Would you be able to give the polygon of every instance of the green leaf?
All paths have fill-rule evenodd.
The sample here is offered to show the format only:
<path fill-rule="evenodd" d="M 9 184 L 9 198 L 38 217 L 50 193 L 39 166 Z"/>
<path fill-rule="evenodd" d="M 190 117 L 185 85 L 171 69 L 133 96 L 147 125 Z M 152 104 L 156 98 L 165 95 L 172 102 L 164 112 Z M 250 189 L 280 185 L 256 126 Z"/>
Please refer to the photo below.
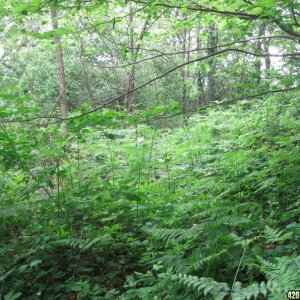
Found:
<path fill-rule="evenodd" d="M 35 260 L 30 263 L 30 267 L 34 267 L 42 263 L 42 261 L 40 260 Z"/>
<path fill-rule="evenodd" d="M 11 290 L 13 291 L 11 291 L 4 296 L 4 300 L 15 300 L 19 298 L 21 298 L 19 297 L 23 294 L 20 292 L 16 292 L 15 294 L 15 291 Z"/>
<path fill-rule="evenodd" d="M 2 282 L 9 276 L 13 273 L 15 269 L 12 269 L 10 270 L 4 274 L 5 275 L 0 276 L 0 282 Z"/>
<path fill-rule="evenodd" d="M 258 14 L 258 15 L 262 13 L 263 12 L 263 8 L 259 7 L 254 7 L 256 8 L 251 9 L 251 13 L 254 14 Z"/>

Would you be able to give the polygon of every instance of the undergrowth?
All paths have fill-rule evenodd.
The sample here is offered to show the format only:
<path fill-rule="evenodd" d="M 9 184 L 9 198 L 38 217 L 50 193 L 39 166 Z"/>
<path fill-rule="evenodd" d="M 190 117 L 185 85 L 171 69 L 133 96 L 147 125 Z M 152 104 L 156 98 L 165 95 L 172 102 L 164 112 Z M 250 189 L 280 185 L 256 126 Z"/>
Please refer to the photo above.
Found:
<path fill-rule="evenodd" d="M 147 121 L 148 125 L 139 125 L 139 117 L 126 118 L 122 113 L 107 111 L 84 121 L 76 120 L 69 126 L 69 134 L 67 138 L 53 125 L 46 129 L 15 124 L 1 128 L 0 158 L 2 167 L 0 205 L 0 299 L 225 299 L 285 299 L 288 290 L 300 288 L 300 229 L 299 225 L 300 179 L 300 112 L 294 101 L 273 98 L 263 101 L 259 100 L 255 103 L 242 102 L 230 107 L 217 108 L 192 116 L 187 124 L 174 129 L 158 129 L 152 121 Z M 145 117 L 163 114 L 162 110 L 154 110 Z"/>

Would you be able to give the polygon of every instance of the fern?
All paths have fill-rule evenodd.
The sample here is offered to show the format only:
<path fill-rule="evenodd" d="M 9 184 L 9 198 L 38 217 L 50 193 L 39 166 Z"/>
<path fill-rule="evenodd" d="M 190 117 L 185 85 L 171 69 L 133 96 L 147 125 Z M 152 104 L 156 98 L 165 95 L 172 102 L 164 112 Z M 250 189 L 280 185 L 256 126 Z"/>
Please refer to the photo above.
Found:
<path fill-rule="evenodd" d="M 100 242 L 104 242 L 107 243 L 110 239 L 109 235 L 107 235 L 103 236 L 97 237 L 93 239 L 69 238 L 52 241 L 47 244 L 49 245 L 59 247 L 68 247 L 85 251 L 91 248 L 91 246 Z"/>
<path fill-rule="evenodd" d="M 278 242 L 280 244 L 284 243 L 287 240 L 291 239 L 291 238 L 293 235 L 292 231 L 284 234 L 283 232 L 285 231 L 277 229 L 273 229 L 268 226 L 266 226 L 265 229 L 265 234 L 267 242 L 270 243 Z"/>
<path fill-rule="evenodd" d="M 153 228 L 149 229 L 147 228 L 145 229 L 148 234 L 153 238 L 157 240 L 162 240 L 168 243 L 171 242 L 181 243 L 196 237 L 199 233 L 203 231 L 204 224 L 199 224 L 187 229 L 179 229 L 157 228 Z"/>
<path fill-rule="evenodd" d="M 215 224 L 219 225 L 223 225 L 234 226 L 232 227 L 238 226 L 244 224 L 250 223 L 250 221 L 246 218 L 239 216 L 225 216 L 223 217 L 222 217 L 216 221 L 215 220 Z"/>
<path fill-rule="evenodd" d="M 268 280 L 267 286 L 271 293 L 271 294 L 284 296 L 287 290 L 291 289 L 300 288 L 300 256 L 285 256 L 278 258 L 280 257 L 275 258 L 274 262 L 270 262 L 258 257 L 259 262 L 261 263 L 260 269 L 264 274 Z"/>
<path fill-rule="evenodd" d="M 235 282 L 231 293 L 228 283 L 222 282 L 218 282 L 211 278 L 200 277 L 184 274 L 177 274 L 172 276 L 172 280 L 177 281 L 181 284 L 197 293 L 202 293 L 206 300 L 209 294 L 214 300 L 222 300 L 226 297 L 231 296 L 231 300 L 250 300 L 259 298 L 262 295 L 266 297 L 267 293 L 266 284 L 263 282 L 259 283 L 255 282 L 248 286 L 243 287 L 241 282 Z"/>
<path fill-rule="evenodd" d="M 246 287 L 242 287 L 242 283 L 237 281 L 234 285 L 233 288 L 231 298 L 232 296 L 232 300 L 245 300 L 256 299 L 261 295 L 265 296 L 266 298 L 267 292 L 266 285 L 264 281 L 259 284 L 255 282 L 250 285 Z"/>
<path fill-rule="evenodd" d="M 230 291 L 230 289 L 227 283 L 221 283 L 217 282 L 211 278 L 204 278 L 206 277 L 198 278 L 200 277 L 184 274 L 177 274 L 172 276 L 172 280 L 176 281 L 190 289 L 191 289 L 199 294 L 200 292 L 204 294 L 206 298 L 209 294 L 213 296 L 213 299 L 218 300 L 222 300 Z"/>
<path fill-rule="evenodd" d="M 216 253 L 215 253 L 200 259 L 197 259 L 195 262 L 194 261 L 190 267 L 191 270 L 196 270 L 200 268 L 200 266 L 201 266 L 206 263 L 210 263 L 217 259 L 219 259 L 223 254 L 227 252 L 227 249 L 226 249 Z"/>

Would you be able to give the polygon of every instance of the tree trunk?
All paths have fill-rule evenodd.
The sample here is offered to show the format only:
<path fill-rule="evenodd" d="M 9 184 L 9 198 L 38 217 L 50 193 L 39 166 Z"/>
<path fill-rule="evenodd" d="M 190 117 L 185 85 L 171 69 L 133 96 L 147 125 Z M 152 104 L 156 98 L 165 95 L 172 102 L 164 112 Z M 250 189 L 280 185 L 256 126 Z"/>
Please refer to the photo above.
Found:
<path fill-rule="evenodd" d="M 61 43 L 61 39 L 55 35 L 54 40 L 54 41 L 56 45 L 56 49 L 57 61 L 59 76 L 59 97 L 60 101 L 61 119 L 63 120 L 67 118 L 68 116 L 67 101 L 67 97 L 65 79 L 64 64 L 63 57 L 63 53 Z M 51 15 L 53 30 L 57 30 L 58 28 L 57 17 L 57 13 L 55 9 L 51 8 Z M 64 123 L 63 128 L 66 132 L 67 128 Z"/>
<path fill-rule="evenodd" d="M 215 89 L 216 89 L 215 85 L 216 85 L 215 79 L 216 71 L 216 66 L 215 59 L 211 58 L 208 63 L 209 67 L 208 77 L 207 94 L 208 103 L 210 103 L 216 100 L 216 93 Z M 210 55 L 214 54 L 217 50 L 216 45 L 217 47 L 217 33 L 215 25 L 215 23 L 209 25 L 208 30 L 208 34 L 207 47 L 211 49 L 208 49 L 207 54 Z"/>
<path fill-rule="evenodd" d="M 262 69 L 261 58 L 259 57 L 257 57 L 255 62 L 255 66 L 257 79 L 257 84 L 258 86 L 261 82 L 261 77 Z M 259 27 L 259 29 L 258 36 L 260 37 L 264 36 L 265 32 L 265 24 L 261 24 Z M 262 50 L 263 40 L 258 40 L 257 43 L 257 54 L 262 54 Z"/>
<path fill-rule="evenodd" d="M 88 96 L 89 100 L 92 104 L 93 108 L 95 108 L 97 107 L 97 103 L 96 103 L 95 99 L 91 86 L 90 82 L 89 75 L 86 68 L 83 56 L 84 52 L 84 48 L 82 44 L 81 43 L 80 50 L 80 62 L 83 74 L 84 80 L 85 85 L 88 92 Z"/>
<path fill-rule="evenodd" d="M 204 106 L 206 103 L 204 94 L 203 83 L 203 77 L 201 71 L 201 63 L 198 64 L 197 77 L 197 87 L 198 105 L 200 106 Z M 196 46 L 197 44 L 196 48 L 201 48 L 200 35 L 200 30 L 201 30 L 200 26 L 198 26 L 197 31 Z M 198 58 L 200 58 L 201 54 L 201 50 L 197 50 Z"/>
<path fill-rule="evenodd" d="M 82 71 L 84 80 L 84 83 L 88 93 L 88 96 L 89 100 L 92 104 L 93 108 L 96 108 L 97 106 L 93 92 L 91 87 L 89 75 L 88 73 L 84 59 L 84 52 L 85 54 L 84 44 L 81 38 L 78 33 L 80 48 L 80 53 L 79 57 Z M 79 24 L 75 18 L 75 24 L 78 31 Z"/>
<path fill-rule="evenodd" d="M 265 61 L 266 75 L 270 75 L 271 63 L 271 59 L 269 55 L 270 39 L 265 39 L 263 45 L 264 50 L 265 54 L 267 54 L 266 58 L 265 56 Z"/>
<path fill-rule="evenodd" d="M 133 5 L 131 2 L 130 8 L 129 29 L 129 38 L 130 58 L 130 63 L 132 64 L 129 75 L 128 80 L 127 90 L 127 94 L 125 98 L 125 109 L 127 109 L 131 113 L 134 109 L 134 91 L 133 91 L 135 87 L 135 60 L 134 55 L 135 57 L 135 51 L 134 47 L 135 43 L 134 42 L 134 38 L 133 33 L 134 35 L 133 24 Z"/>
<path fill-rule="evenodd" d="M 125 99 L 124 106 L 127 111 L 132 112 L 134 111 L 134 99 L 135 101 L 134 94 L 135 84 L 136 64 L 141 45 L 140 43 L 136 43 L 137 42 L 141 42 L 143 40 L 144 34 L 146 30 L 149 23 L 149 18 L 145 21 L 142 27 L 139 37 L 138 37 L 136 42 L 135 43 L 134 38 L 134 34 L 133 13 L 133 6 L 132 2 L 130 6 L 129 33 L 130 37 L 129 37 L 130 59 L 131 68 L 129 74 L 128 78 L 128 82 L 126 90 L 127 95 L 126 93 Z"/>
<path fill-rule="evenodd" d="M 183 112 L 185 115 L 188 109 L 188 82 L 187 84 L 188 76 L 188 70 L 187 66 L 184 66 L 182 69 L 182 104 Z M 187 35 L 187 30 L 188 29 L 184 28 L 183 35 L 182 51 L 183 51 L 182 55 L 182 59 L 183 63 L 187 62 L 188 57 L 186 52 L 188 48 L 187 45 L 187 40 L 188 42 Z"/>

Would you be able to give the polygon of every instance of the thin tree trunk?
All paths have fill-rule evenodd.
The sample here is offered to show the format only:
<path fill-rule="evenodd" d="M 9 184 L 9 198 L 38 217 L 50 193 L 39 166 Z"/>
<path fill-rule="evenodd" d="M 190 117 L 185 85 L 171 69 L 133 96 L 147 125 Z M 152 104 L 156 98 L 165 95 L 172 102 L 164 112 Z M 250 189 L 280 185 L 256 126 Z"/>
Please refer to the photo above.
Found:
<path fill-rule="evenodd" d="M 197 77 L 197 90 L 198 102 L 199 106 L 204 106 L 206 103 L 204 94 L 203 83 L 203 78 L 200 67 L 201 65 L 201 63 L 198 64 Z M 200 35 L 200 31 L 201 29 L 199 25 L 197 29 L 197 33 L 196 44 L 197 44 L 196 48 L 201 48 Z M 197 52 L 199 58 L 201 54 L 201 51 L 199 50 Z"/>
<path fill-rule="evenodd" d="M 84 80 L 85 85 L 88 92 L 89 101 L 92 103 L 93 108 L 95 108 L 97 107 L 97 103 L 96 103 L 95 99 L 91 86 L 88 72 L 87 71 L 83 56 L 84 54 L 84 48 L 82 44 L 81 43 L 80 50 L 80 62 L 83 74 Z"/>
<path fill-rule="evenodd" d="M 128 83 L 127 86 L 124 106 L 126 110 L 130 112 L 134 111 L 134 91 L 133 91 L 135 87 L 136 67 L 135 63 L 137 62 L 138 55 L 140 50 L 141 44 L 136 45 L 136 43 L 134 40 L 134 35 L 133 12 L 133 6 L 131 2 L 130 10 L 129 29 L 129 33 L 130 37 L 129 37 L 130 59 L 131 67 L 128 79 Z M 148 17 L 144 23 L 141 30 L 139 37 L 137 39 L 137 43 L 138 41 L 142 41 L 150 19 Z"/>
<path fill-rule="evenodd" d="M 262 66 L 261 59 L 262 58 L 258 58 L 260 57 L 256 58 L 255 66 L 257 79 L 257 84 L 259 85 L 261 81 Z M 261 37 L 265 34 L 265 24 L 261 24 L 259 27 L 259 29 L 258 36 Z M 257 52 L 258 54 L 262 54 L 262 47 L 263 43 L 262 40 L 258 40 L 257 43 Z"/>
<path fill-rule="evenodd" d="M 182 92 L 182 104 L 183 112 L 186 113 L 188 108 L 187 109 L 188 103 L 188 92 L 187 81 L 188 73 L 187 66 L 184 66 L 182 69 L 182 87 L 183 85 Z M 182 61 L 185 62 L 187 61 L 187 53 L 186 55 L 187 47 L 187 30 L 188 29 L 184 28 L 183 35 L 182 52 L 183 50 L 182 57 Z"/>
<path fill-rule="evenodd" d="M 269 75 L 271 67 L 271 59 L 269 55 L 270 39 L 265 39 L 263 45 L 264 51 L 266 55 L 267 53 L 267 56 L 265 58 L 265 64 L 266 70 L 266 74 Z"/>
<path fill-rule="evenodd" d="M 54 40 L 55 44 L 56 42 L 56 49 L 57 61 L 59 76 L 59 94 L 60 104 L 61 116 L 62 120 L 66 119 L 68 116 L 67 101 L 67 97 L 65 79 L 64 65 L 63 54 L 61 43 L 61 39 L 55 35 Z M 53 30 L 57 30 L 58 28 L 57 17 L 57 13 L 55 9 L 51 8 L 51 15 Z M 63 128 L 66 132 L 67 128 L 64 124 Z"/>
<path fill-rule="evenodd" d="M 216 85 L 215 79 L 216 71 L 216 66 L 215 59 L 213 58 L 211 59 L 210 59 L 208 63 L 209 67 L 208 78 L 208 84 L 207 89 L 208 87 L 207 96 L 208 102 L 210 103 L 216 100 L 216 89 L 215 85 Z M 217 34 L 216 30 L 215 23 L 209 25 L 208 30 L 208 37 L 207 44 L 208 48 L 210 48 L 207 52 L 208 56 L 214 54 L 217 50 L 216 45 L 217 47 Z"/>
<path fill-rule="evenodd" d="M 191 108 L 190 90 L 191 88 L 189 84 L 190 76 L 190 67 L 191 66 L 187 65 L 187 84 L 187 110 L 188 112 Z M 191 42 L 191 30 L 189 30 L 188 33 L 188 42 L 187 49 L 188 51 L 186 57 L 186 61 L 189 62 L 190 60 Z"/>
<path fill-rule="evenodd" d="M 97 106 L 93 92 L 91 87 L 89 75 L 88 73 L 84 59 L 84 55 L 85 51 L 84 44 L 80 36 L 79 35 L 80 53 L 79 57 L 84 80 L 84 81 L 88 94 L 89 101 L 92 103 L 93 108 L 96 108 Z M 78 30 L 79 25 L 76 19 L 75 20 L 75 24 Z"/>
<path fill-rule="evenodd" d="M 133 24 L 133 4 L 131 3 L 130 7 L 129 28 L 129 38 L 130 58 L 130 63 L 133 64 L 131 67 L 128 79 L 127 91 L 127 94 L 125 98 L 125 107 L 128 111 L 132 112 L 134 108 L 134 92 L 133 92 L 135 85 L 135 75 L 134 54 L 135 51 L 134 46 L 134 38 L 133 33 L 134 35 Z"/>

